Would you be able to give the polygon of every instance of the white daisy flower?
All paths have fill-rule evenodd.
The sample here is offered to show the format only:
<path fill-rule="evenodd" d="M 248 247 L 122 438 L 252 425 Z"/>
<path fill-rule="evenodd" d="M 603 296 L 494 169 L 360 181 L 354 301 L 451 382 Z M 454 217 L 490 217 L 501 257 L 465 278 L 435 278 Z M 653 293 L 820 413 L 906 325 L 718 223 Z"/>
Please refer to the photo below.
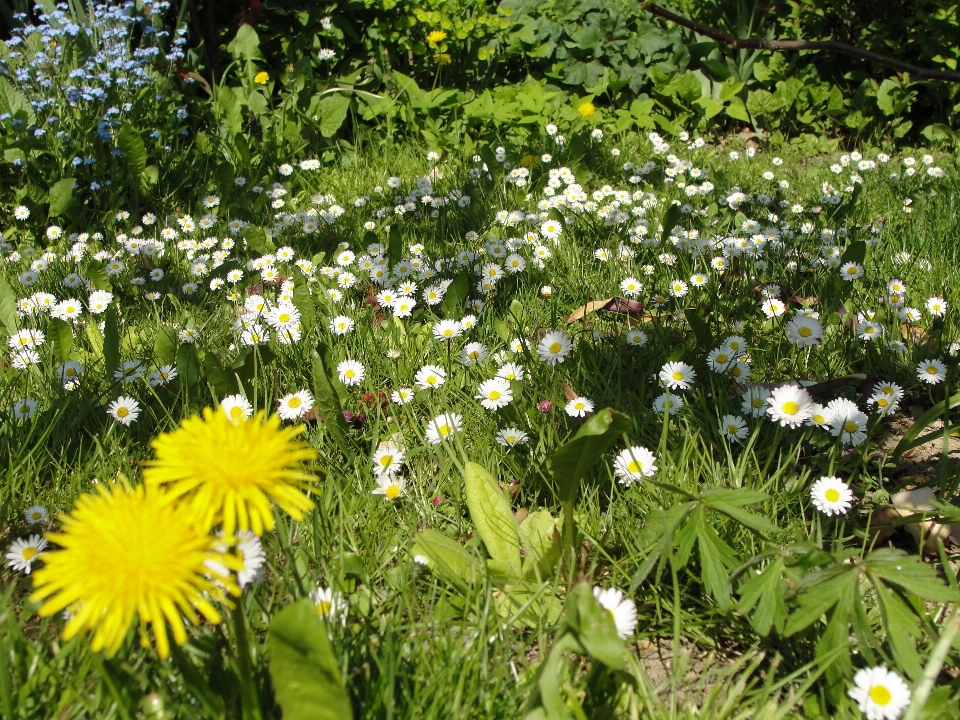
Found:
<path fill-rule="evenodd" d="M 680 361 L 666 363 L 659 373 L 659 378 L 663 385 L 672 390 L 685 390 L 689 389 L 696 378 L 696 372 L 692 367 Z"/>
<path fill-rule="evenodd" d="M 496 441 L 501 445 L 507 447 L 514 447 L 518 445 L 526 443 L 529 437 L 527 433 L 514 427 L 509 427 L 499 430 L 496 434 Z"/>
<path fill-rule="evenodd" d="M 946 366 L 940 361 L 936 359 L 930 359 L 922 362 L 917 365 L 917 374 L 920 381 L 932 385 L 942 382 L 946 376 Z"/>
<path fill-rule="evenodd" d="M 32 535 L 25 539 L 17 539 L 12 543 L 6 555 L 8 566 L 15 571 L 30 575 L 32 568 L 32 564 L 41 555 L 48 544 L 47 540 L 40 535 Z"/>
<path fill-rule="evenodd" d="M 307 390 L 301 390 L 281 397 L 278 403 L 277 415 L 283 420 L 298 420 L 313 408 L 314 400 L 312 396 Z"/>
<path fill-rule="evenodd" d="M 813 408 L 812 398 L 806 390 L 794 384 L 787 384 L 774 389 L 766 401 L 768 405 L 767 412 L 770 417 L 785 427 L 797 428 L 810 418 Z"/>
<path fill-rule="evenodd" d="M 371 492 L 375 495 L 382 495 L 388 500 L 394 500 L 401 496 L 405 491 L 406 481 L 403 477 L 391 474 L 383 474 L 376 477 L 377 487 Z"/>
<path fill-rule="evenodd" d="M 853 491 L 839 477 L 823 476 L 812 487 L 810 493 L 813 504 L 819 511 L 829 516 L 846 514 L 854 500 Z"/>
<path fill-rule="evenodd" d="M 229 419 L 235 422 L 248 419 L 252 416 L 253 408 L 250 402 L 242 394 L 234 394 L 226 397 L 221 401 L 220 406 Z"/>
<path fill-rule="evenodd" d="M 655 474 L 657 470 L 655 455 L 645 447 L 639 446 L 631 446 L 621 451 L 614 460 L 614 471 L 620 483 L 629 487 L 633 482 L 640 481 L 645 477 L 649 477 Z"/>
<path fill-rule="evenodd" d="M 610 613 L 614 621 L 619 637 L 625 639 L 634 633 L 637 623 L 637 611 L 635 603 L 630 599 L 624 599 L 622 591 L 613 588 L 603 589 L 599 587 L 593 587 L 593 594 L 600 605 Z"/>
<path fill-rule="evenodd" d="M 135 422 L 141 412 L 141 408 L 136 400 L 127 396 L 121 396 L 108 406 L 107 412 L 118 422 L 126 426 L 128 426 Z"/>
<path fill-rule="evenodd" d="M 365 376 L 365 368 L 361 363 L 355 360 L 344 360 L 337 365 L 338 376 L 340 381 L 348 386 L 352 386 L 359 385 L 363 380 Z"/>
<path fill-rule="evenodd" d="M 594 403 L 590 399 L 583 397 L 576 397 L 568 402 L 565 407 L 565 410 L 568 415 L 572 417 L 585 417 L 586 414 L 594 410 Z"/>
<path fill-rule="evenodd" d="M 896 673 L 883 667 L 860 669 L 854 677 L 854 687 L 848 691 L 848 696 L 855 701 L 867 720 L 896 720 L 909 705 L 911 700 L 911 691 L 903 679 Z"/>
<path fill-rule="evenodd" d="M 461 430 L 462 422 L 462 416 L 455 413 L 444 413 L 428 421 L 425 431 L 427 441 L 432 444 L 437 444 L 449 439 L 455 434 Z"/>
<path fill-rule="evenodd" d="M 573 347 L 572 341 L 569 335 L 565 332 L 561 330 L 557 331 L 548 332 L 538 344 L 537 349 L 538 356 L 541 361 L 549 365 L 555 365 L 558 363 L 562 363 Z"/>
<path fill-rule="evenodd" d="M 500 377 L 496 377 L 485 381 L 479 386 L 477 394 L 475 397 L 485 409 L 494 411 L 504 407 L 510 403 L 513 399 L 512 391 L 508 380 Z"/>

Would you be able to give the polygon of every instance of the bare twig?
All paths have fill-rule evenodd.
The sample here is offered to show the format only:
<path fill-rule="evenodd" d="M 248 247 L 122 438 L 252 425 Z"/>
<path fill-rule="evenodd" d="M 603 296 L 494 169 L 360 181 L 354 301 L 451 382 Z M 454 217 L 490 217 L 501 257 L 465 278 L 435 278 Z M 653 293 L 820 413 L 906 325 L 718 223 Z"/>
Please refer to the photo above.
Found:
<path fill-rule="evenodd" d="M 960 73 L 937 70 L 915 66 L 896 59 L 835 41 L 773 40 L 758 38 L 739 38 L 706 25 L 680 16 L 651 3 L 640 1 L 641 7 L 651 13 L 694 31 L 701 35 L 716 40 L 736 49 L 742 48 L 768 50 L 823 50 L 836 52 L 864 59 L 905 72 L 918 79 L 937 79 L 960 83 Z"/>

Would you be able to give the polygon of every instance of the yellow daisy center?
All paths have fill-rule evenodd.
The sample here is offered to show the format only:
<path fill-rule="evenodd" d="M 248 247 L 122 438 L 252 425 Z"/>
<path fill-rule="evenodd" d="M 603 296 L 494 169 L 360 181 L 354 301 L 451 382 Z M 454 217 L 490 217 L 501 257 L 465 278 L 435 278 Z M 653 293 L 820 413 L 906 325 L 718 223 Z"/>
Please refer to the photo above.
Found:
<path fill-rule="evenodd" d="M 332 607 L 332 603 L 327 600 L 322 600 L 316 604 L 317 612 L 322 616 L 327 616 L 330 612 Z"/>
<path fill-rule="evenodd" d="M 642 471 L 642 464 L 636 460 L 631 460 L 627 468 L 630 473 L 638 473 Z"/>
<path fill-rule="evenodd" d="M 856 422 L 848 420 L 844 424 L 843 428 L 846 433 L 853 433 L 855 432 L 860 428 Z"/>
<path fill-rule="evenodd" d="M 29 561 L 31 560 L 39 554 L 38 549 L 32 546 L 30 546 L 23 549 L 21 554 L 24 560 Z"/>
<path fill-rule="evenodd" d="M 490 392 L 488 396 L 490 400 L 496 400 L 501 397 L 501 393 L 499 391 L 494 390 Z"/>
<path fill-rule="evenodd" d="M 798 329 L 798 334 L 803 337 L 809 337 L 812 335 L 812 331 L 809 327 L 803 326 Z"/>
<path fill-rule="evenodd" d="M 122 418 L 128 416 L 130 412 L 128 408 L 123 406 L 119 406 L 116 411 L 116 416 Z"/>
<path fill-rule="evenodd" d="M 824 496 L 830 503 L 836 502 L 840 499 L 840 495 L 839 491 L 835 488 L 830 487 L 824 492 Z"/>
<path fill-rule="evenodd" d="M 884 706 L 888 705 L 892 699 L 892 695 L 886 687 L 882 685 L 875 685 L 870 688 L 869 695 L 872 701 L 879 705 Z"/>
<path fill-rule="evenodd" d="M 395 484 L 390 484 L 392 485 L 388 486 L 385 492 L 385 495 L 388 499 L 393 500 L 397 498 L 400 494 L 400 490 L 399 486 Z"/>
<path fill-rule="evenodd" d="M 719 363 L 726 363 L 728 360 L 728 356 L 725 354 L 721 353 L 716 356 L 716 361 Z"/>
<path fill-rule="evenodd" d="M 234 419 L 238 419 L 242 417 L 243 413 L 243 409 L 239 405 L 235 405 L 229 409 L 229 413 L 230 417 Z"/>
<path fill-rule="evenodd" d="M 682 372 L 678 371 L 674 371 L 672 375 L 673 379 L 679 381 L 683 380 L 684 376 Z"/>
<path fill-rule="evenodd" d="M 559 352 L 562 346 L 559 342 L 553 342 L 549 347 L 549 353 L 555 354 Z"/>
<path fill-rule="evenodd" d="M 447 436 L 451 432 L 451 428 L 448 424 L 444 424 L 438 428 L 438 433 L 442 436 Z"/>
<path fill-rule="evenodd" d="M 791 401 L 787 401 L 782 405 L 782 409 L 784 413 L 791 415 L 796 414 L 799 410 L 799 405 L 795 402 Z"/>

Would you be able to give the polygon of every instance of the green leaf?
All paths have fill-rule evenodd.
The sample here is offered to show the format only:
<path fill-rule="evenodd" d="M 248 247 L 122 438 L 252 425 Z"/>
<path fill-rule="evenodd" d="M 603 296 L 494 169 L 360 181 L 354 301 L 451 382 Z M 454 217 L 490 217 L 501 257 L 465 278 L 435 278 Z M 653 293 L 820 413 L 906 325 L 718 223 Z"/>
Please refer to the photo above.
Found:
<path fill-rule="evenodd" d="M 395 265 L 401 260 L 403 252 L 403 244 L 400 229 L 397 224 L 393 224 L 390 228 L 387 241 L 387 259 L 391 266 Z"/>
<path fill-rule="evenodd" d="M 19 327 L 17 312 L 18 300 L 16 293 L 12 287 L 0 276 L 0 323 L 5 329 L 7 335 L 12 335 L 18 331 Z"/>
<path fill-rule="evenodd" d="M 619 437 L 631 429 L 631 423 L 627 416 L 608 408 L 604 408 L 582 425 L 574 437 L 555 451 L 549 461 L 549 468 L 556 486 L 561 502 L 575 502 L 581 479 L 591 467 L 595 466 L 605 452 L 616 443 Z"/>
<path fill-rule="evenodd" d="M 875 583 L 875 588 L 889 642 L 898 666 L 912 679 L 917 680 L 923 673 L 920 657 L 916 648 L 916 638 L 920 635 L 921 620 L 894 590 L 880 583 Z"/>
<path fill-rule="evenodd" d="M 223 398 L 235 390 L 235 381 L 226 371 L 216 354 L 207 351 L 202 358 L 202 365 L 206 381 L 212 386 L 214 391 L 219 398 Z"/>
<path fill-rule="evenodd" d="M 851 243 L 845 250 L 840 261 L 841 265 L 851 261 L 863 265 L 865 261 L 867 246 L 865 241 L 858 240 Z"/>
<path fill-rule="evenodd" d="M 313 388 L 318 408 L 323 416 L 323 425 L 340 449 L 347 454 L 351 454 L 347 440 L 347 426 L 344 418 L 340 401 L 331 381 L 331 377 L 325 358 L 329 355 L 326 346 L 321 342 L 312 356 L 312 372 Z"/>
<path fill-rule="evenodd" d="M 61 362 L 68 360 L 73 346 L 73 332 L 70 324 L 57 318 L 51 318 L 48 330 L 52 346 L 52 352 L 55 358 Z"/>
<path fill-rule="evenodd" d="M 702 347 L 711 347 L 713 344 L 712 334 L 709 325 L 699 315 L 695 309 L 685 309 L 684 315 L 693 331 L 695 337 Z"/>
<path fill-rule="evenodd" d="M 160 326 L 156 331 L 154 342 L 154 357 L 158 364 L 173 364 L 176 358 L 177 340 L 178 340 L 176 331 L 172 328 L 168 326 Z"/>
<path fill-rule="evenodd" d="M 319 111 L 321 136 L 328 138 L 334 136 L 343 124 L 350 105 L 350 99 L 343 94 L 338 93 L 322 97 L 317 106 Z"/>
<path fill-rule="evenodd" d="M 469 296 L 469 279 L 466 273 L 459 273 L 448 287 L 446 292 L 440 305 L 440 310 L 444 317 L 448 319 L 459 318 L 463 313 L 464 305 Z"/>
<path fill-rule="evenodd" d="M 315 307 L 306 278 L 298 269 L 294 273 L 294 289 L 292 301 L 295 307 L 299 310 L 302 329 L 305 335 L 310 333 L 313 329 L 315 325 Z"/>
<path fill-rule="evenodd" d="M 742 100 L 738 97 L 734 97 L 729 102 L 726 108 L 727 115 L 737 120 L 747 123 L 751 122 L 750 116 Z"/>
<path fill-rule="evenodd" d="M 411 551 L 413 555 L 421 555 L 427 558 L 429 567 L 461 590 L 466 593 L 469 585 L 474 584 L 480 574 L 480 563 L 464 546 L 436 530 L 426 529 L 417 536 Z"/>
<path fill-rule="evenodd" d="M 275 245 L 268 239 L 264 230 L 259 227 L 250 227 L 245 229 L 241 233 L 241 237 L 245 240 L 248 247 L 256 252 L 263 254 L 273 253 L 276 249 Z"/>
<path fill-rule="evenodd" d="M 524 579 L 531 580 L 537 580 L 538 572 L 541 577 L 546 576 L 553 572 L 561 556 L 560 533 L 557 520 L 546 510 L 538 510 L 528 515 L 520 524 L 520 539 L 527 556 L 523 563 L 523 571 Z"/>
<path fill-rule="evenodd" d="M 116 143 L 121 152 L 121 157 L 129 172 L 131 177 L 138 180 L 145 169 L 147 162 L 147 154 L 145 146 L 139 132 L 130 123 L 124 123 L 116 134 Z"/>
<path fill-rule="evenodd" d="M 353 718 L 352 706 L 327 634 L 328 628 L 309 599 L 304 598 L 278 612 L 270 623 L 267 642 L 270 674 L 277 702 L 281 709 L 284 720 L 349 720 Z"/>
<path fill-rule="evenodd" d="M 599 604 L 588 584 L 583 583 L 578 586 L 576 601 L 571 608 L 570 624 L 576 628 L 578 638 L 584 649 L 591 657 L 600 661 L 614 670 L 624 670 L 626 666 L 623 657 L 625 649 L 625 643 L 618 635 L 613 617 L 609 611 Z"/>
<path fill-rule="evenodd" d="M 697 536 L 701 562 L 701 578 L 705 589 L 714 597 L 722 611 L 728 610 L 731 605 L 728 568 L 736 565 L 736 556 L 733 550 L 719 536 L 702 515 L 697 532 Z"/>
<path fill-rule="evenodd" d="M 236 60 L 244 60 L 249 61 L 262 59 L 262 55 L 259 48 L 259 37 L 256 31 L 251 24 L 245 24 L 241 24 L 234 39 L 228 44 L 227 49 Z"/>
<path fill-rule="evenodd" d="M 114 382 L 113 373 L 120 367 L 120 343 L 117 313 L 115 306 L 111 305 L 104 313 L 103 346 L 103 358 L 106 378 L 110 382 Z"/>
<path fill-rule="evenodd" d="M 782 575 L 784 570 L 784 562 L 782 558 L 775 558 L 759 575 L 755 575 L 742 584 L 739 590 L 740 600 L 737 606 L 738 613 L 749 616 L 751 626 L 757 634 L 767 637 L 772 629 L 776 629 L 777 633 L 782 633 L 787 617 L 787 610 L 785 606 Z"/>
<path fill-rule="evenodd" d="M 112 291 L 112 286 L 108 275 L 104 266 L 100 261 L 90 258 L 84 265 L 81 273 L 82 277 L 90 282 L 95 289 L 108 291 Z"/>
<path fill-rule="evenodd" d="M 198 354 L 195 346 L 191 343 L 184 343 L 179 346 L 176 355 L 176 363 L 177 373 L 183 383 L 188 386 L 192 386 L 196 384 L 199 378 L 200 372 L 200 364 Z"/>
<path fill-rule="evenodd" d="M 518 526 L 510 507 L 509 502 L 493 476 L 482 466 L 468 461 L 465 466 L 465 482 L 466 500 L 472 520 L 477 528 L 477 533 L 483 542 L 491 558 L 507 567 L 514 575 L 519 576 L 521 568 L 520 539 Z"/>
<path fill-rule="evenodd" d="M 27 125 L 33 125 L 36 121 L 36 116 L 32 106 L 25 96 L 20 93 L 14 83 L 4 76 L 0 76 L 0 113 L 9 113 L 12 117 L 23 119 Z"/>
<path fill-rule="evenodd" d="M 797 599 L 797 609 L 790 614 L 783 633 L 786 638 L 808 627 L 822 617 L 857 581 L 857 576 L 852 565 L 839 565 L 828 571 L 822 571 L 816 576 L 826 576 L 823 581 L 804 587 Z"/>
<path fill-rule="evenodd" d="M 72 208 L 76 206 L 76 202 L 73 197 L 73 192 L 76 182 L 75 178 L 64 178 L 55 183 L 50 189 L 48 193 L 49 211 L 49 217 L 52 218 L 64 214 Z"/>
<path fill-rule="evenodd" d="M 918 555 L 910 555 L 900 550 L 889 548 L 882 548 L 871 553 L 866 559 L 866 566 L 869 573 L 882 579 L 885 583 L 899 587 L 908 592 L 930 601 L 947 603 L 960 601 L 960 593 L 939 577 L 932 567 L 924 563 Z"/>

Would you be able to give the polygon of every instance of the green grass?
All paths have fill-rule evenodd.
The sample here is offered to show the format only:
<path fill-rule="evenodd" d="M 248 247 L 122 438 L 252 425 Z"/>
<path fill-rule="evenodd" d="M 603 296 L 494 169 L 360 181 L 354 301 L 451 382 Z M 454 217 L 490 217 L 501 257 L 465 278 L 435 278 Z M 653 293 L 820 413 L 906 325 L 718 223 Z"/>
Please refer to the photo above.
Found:
<path fill-rule="evenodd" d="M 94 318 L 85 310 L 68 355 L 85 366 L 79 389 L 61 391 L 48 315 L 18 321 L 48 333 L 39 364 L 22 371 L 0 364 L 0 397 L 37 399 L 34 417 L 0 424 L 2 531 L 6 541 L 60 525 L 27 526 L 22 514 L 30 504 L 68 513 L 79 495 L 123 475 L 139 482 L 152 438 L 231 392 L 242 392 L 255 407 L 275 411 L 279 397 L 302 388 L 316 392 L 311 353 L 319 340 L 329 346 L 329 367 L 349 357 L 363 362 L 367 376 L 358 388 L 332 383 L 344 408 L 367 416 L 339 443 L 328 422 L 308 422 L 306 438 L 318 450 L 316 508 L 300 523 L 278 512 L 277 531 L 265 534 L 265 578 L 244 591 L 240 605 L 253 631 L 254 665 L 265 717 L 276 717 L 265 654 L 266 631 L 276 612 L 320 585 L 336 589 L 350 605 L 347 621 L 327 627 L 357 718 L 518 718 L 565 620 L 556 613 L 578 582 L 623 590 L 636 603 L 639 621 L 622 670 L 608 670 L 591 651 L 577 652 L 557 670 L 563 699 L 575 717 L 694 717 L 729 718 L 858 717 L 846 694 L 854 670 L 885 663 L 915 685 L 924 664 L 958 598 L 933 576 L 941 557 L 917 565 L 917 584 L 895 587 L 918 633 L 889 632 L 889 607 L 876 599 L 888 586 L 866 573 L 856 583 L 865 600 L 849 627 L 834 631 L 829 607 L 788 638 L 781 620 L 765 627 L 758 609 L 744 605 L 745 583 L 780 560 L 784 620 L 798 616 L 820 574 L 843 571 L 845 552 L 856 559 L 872 550 L 866 523 L 896 487 L 872 440 L 890 421 L 871 414 L 868 439 L 850 452 L 824 429 L 783 430 L 768 419 L 746 418 L 751 436 L 732 446 L 720 433 L 720 417 L 741 412 L 736 382 L 707 368 L 706 355 L 733 333 L 747 338 L 753 382 L 820 381 L 855 373 L 904 386 L 903 407 L 939 403 L 956 388 L 956 359 L 946 349 L 960 334 L 956 313 L 960 280 L 956 167 L 951 156 L 936 156 L 945 176 L 892 179 L 887 174 L 904 170 L 898 157 L 870 172 L 854 195 L 828 167 L 836 158 L 809 158 L 785 147 L 782 167 L 771 166 L 774 148 L 734 161 L 710 146 L 689 150 L 676 140 L 672 151 L 707 172 L 717 189 L 690 202 L 704 217 L 670 211 L 672 199 L 688 200 L 676 185 L 663 182 L 664 156 L 652 156 L 647 138 L 631 135 L 558 151 L 546 134 L 529 147 L 509 149 L 510 162 L 551 151 L 551 167 L 570 166 L 589 193 L 603 186 L 652 192 L 659 202 L 645 212 L 652 230 L 666 223 L 660 248 L 629 244 L 628 224 L 617 230 L 587 212 L 559 219 L 564 230 L 543 270 L 534 268 L 526 248 L 527 270 L 503 278 L 481 312 L 457 303 L 447 308 L 455 319 L 475 311 L 478 325 L 448 349 L 429 332 L 443 312 L 420 301 L 412 317 L 399 320 L 365 302 L 369 283 L 363 275 L 338 306 L 325 299 L 326 278 L 315 272 L 309 304 L 317 318 L 300 342 L 285 346 L 272 339 L 255 365 L 232 367 L 240 354 L 236 306 L 224 290 L 182 294 L 190 262 L 171 242 L 158 264 L 167 271 L 164 281 L 137 289 L 126 281 L 148 271 L 139 258 L 125 257 L 126 271 L 108 282 L 116 296 L 119 360 L 140 359 L 148 370 L 170 361 L 180 376 L 165 388 L 114 384 Z M 406 258 L 415 242 L 432 261 L 540 226 L 499 227 L 494 217 L 499 210 L 536 212 L 547 170 L 534 165 L 531 188 L 511 188 L 490 152 L 490 177 L 469 178 L 470 157 L 444 157 L 433 196 L 459 189 L 472 199 L 468 207 L 446 204 L 437 219 L 393 215 L 393 191 L 372 192 L 394 174 L 408 192 L 431 168 L 416 147 L 385 145 L 345 163 L 282 178 L 274 165 L 221 199 L 216 228 L 192 236 L 227 238 L 226 221 L 237 218 L 270 230 L 274 211 L 248 188 L 281 180 L 301 211 L 315 192 L 331 193 L 347 211 L 332 225 L 306 235 L 296 222 L 271 240 L 320 265 L 330 264 L 341 241 L 359 256 L 368 242 L 363 225 L 381 205 L 390 209 L 371 234 L 380 243 L 398 235 Z M 462 590 L 442 572 L 413 562 L 411 548 L 421 530 L 435 528 L 479 559 L 488 553 L 466 504 L 463 469 L 467 461 L 483 464 L 509 493 L 511 510 L 562 512 L 551 457 L 585 421 L 564 415 L 564 387 L 625 415 L 628 441 L 656 452 L 658 473 L 627 488 L 614 481 L 612 448 L 585 474 L 574 515 L 578 536 L 541 578 L 526 614 L 504 609 L 515 589 L 488 572 Z M 38 619 L 29 577 L 4 568 L 0 626 L 0 718 L 207 718 L 182 667 L 140 646 L 136 629 L 113 659 L 91 651 L 86 637 L 63 642 L 61 618 Z M 761 271 L 742 258 L 721 276 L 680 250 L 674 268 L 657 261 L 673 223 L 708 236 L 743 235 L 737 213 L 715 202 L 735 188 L 804 204 L 803 214 L 771 206 L 797 232 Z M 241 717 L 235 633 L 223 624 L 195 629 L 184 651 L 230 717 Z M 784 339 L 784 317 L 768 321 L 758 307 L 757 286 L 779 282 L 797 296 L 846 302 L 844 318 L 820 303 L 824 342 L 808 351 L 795 348 Z M 469 340 L 506 353 L 529 373 L 505 410 L 488 412 L 472 396 L 497 369 L 491 358 L 476 367 L 460 365 L 458 348 Z M 399 435 L 406 446 L 407 491 L 392 503 L 375 494 L 369 457 L 381 441 Z M 803 267 L 821 255 L 821 229 L 848 230 L 836 243 L 841 253 L 877 235 L 881 242 L 866 248 L 865 276 L 852 284 L 839 282 L 837 269 Z M 684 360 L 698 373 L 679 413 L 670 419 L 653 411 L 657 373 L 667 360 Z M 899 320 L 877 301 L 889 279 L 901 278 L 924 317 L 901 356 L 889 351 L 885 341 L 900 337 Z M 563 318 L 589 301 L 621 295 L 618 283 L 629 275 L 644 283 L 645 319 L 599 311 L 568 325 Z M 177 213 L 205 211 L 185 198 L 182 205 L 128 207 L 130 220 L 64 230 L 107 234 L 91 251 L 120 248 L 113 238 L 149 209 L 161 219 L 143 235 L 176 226 Z M 56 259 L 29 290 L 17 282 L 27 262 L 5 262 L 2 273 L 18 299 L 37 291 L 86 300 L 86 292 L 62 287 L 74 264 Z M 447 382 L 437 391 L 419 391 L 412 403 L 378 411 L 361 397 L 412 386 L 415 371 L 428 362 L 448 368 Z M 810 503 L 809 486 L 822 475 L 841 476 L 858 499 L 846 516 L 820 516 Z M 955 717 L 960 688 L 952 676 L 960 659 L 955 649 L 923 717 Z M 536 360 L 537 332 L 562 328 L 574 337 L 574 351 L 554 368 Z M 441 411 L 463 414 L 463 432 L 439 446 L 424 442 L 424 423 Z M 882 340 L 864 343 L 842 321 L 871 308 L 886 331 Z M 652 298 L 697 271 L 710 277 L 709 285 L 656 309 Z M 144 410 L 129 428 L 112 421 L 105 407 L 120 394 L 134 396 Z M 915 365 L 931 357 L 948 363 L 948 383 L 928 387 L 918 382 Z M 667 642 L 679 660 L 663 667 L 643 659 L 641 639 Z M 168 328 L 197 327 L 196 356 L 180 341 L 171 350 L 156 340 Z M 509 451 L 494 442 L 497 429 L 513 425 L 530 433 L 529 444 Z M 628 159 L 639 165 L 652 157 L 659 167 L 635 187 L 620 166 Z M 637 257 L 600 263 L 592 253 L 624 242 Z M 866 407 L 859 380 L 827 393 L 821 403 L 843 395 Z M 950 495 L 960 482 L 956 466 L 946 466 L 933 487 Z M 326 324 L 341 312 L 356 321 L 352 334 L 334 337 Z M 834 209 L 818 201 L 825 180 L 840 188 L 843 202 Z M 951 305 L 945 317 L 933 320 L 922 306 L 933 295 Z M 27 227 L 40 238 L 46 225 L 33 219 L 5 234 L 14 245 Z M 768 228 L 767 210 L 753 201 L 739 211 Z M 642 348 L 625 344 L 630 322 L 650 336 Z M 241 245 L 230 256 L 242 264 L 262 253 Z M 532 340 L 533 353 L 507 351 L 514 337 Z M 768 168 L 791 185 L 785 190 L 759 176 Z M 49 246 L 61 256 L 71 246 L 66 238 Z M 436 278 L 453 279 L 464 270 L 446 267 Z M 721 508 L 709 493 L 733 491 Z M 259 281 L 246 270 L 239 291 Z M 553 402 L 552 413 L 536 410 L 541 399 Z M 143 294 L 156 288 L 164 297 L 148 302 Z M 360 209 L 351 202 L 362 194 L 372 199 Z"/>

